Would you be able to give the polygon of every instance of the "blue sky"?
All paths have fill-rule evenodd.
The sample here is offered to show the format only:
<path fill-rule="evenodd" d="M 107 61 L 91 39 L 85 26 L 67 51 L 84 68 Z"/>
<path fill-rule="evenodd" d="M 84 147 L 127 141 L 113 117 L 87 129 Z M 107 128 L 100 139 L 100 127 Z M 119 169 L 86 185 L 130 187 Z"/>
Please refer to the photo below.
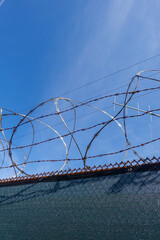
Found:
<path fill-rule="evenodd" d="M 10 0 L 1 1 L 0 8 L 0 68 L 1 90 L 1 107 L 24 113 L 41 102 L 53 97 L 61 96 L 71 98 L 80 101 L 100 95 L 102 95 L 106 92 L 128 84 L 130 78 L 138 72 L 147 69 L 155 69 L 160 68 L 159 63 L 159 57 L 152 59 L 113 76 L 102 80 L 65 95 L 64 93 L 82 86 L 102 77 L 150 57 L 160 53 L 160 20 L 159 22 L 160 2 L 157 0 L 149 1 L 127 0 L 129 1 L 119 0 L 114 1 L 104 0 L 60 0 L 48 0 L 44 1 L 40 0 L 27 0 L 29 1 L 15 0 L 11 1 Z M 41 155 L 47 158 L 62 158 L 61 154 L 53 155 L 52 151 L 48 151 L 49 145 L 44 147 L 43 152 L 36 155 L 33 153 L 32 159 L 39 159 Z M 78 123 L 77 128 L 92 123 L 99 118 L 95 116 L 90 119 L 87 117 Z M 106 139 L 106 131 L 98 143 L 98 154 Z M 41 114 L 51 111 L 52 106 L 48 106 L 42 109 Z M 99 103 L 101 107 L 110 106 L 114 99 L 110 102 Z M 45 138 L 48 135 L 43 133 L 37 135 L 37 140 Z M 27 127 L 20 131 L 19 135 L 23 135 L 29 131 Z M 141 104 L 144 108 L 148 106 L 146 100 L 141 100 Z M 93 131 L 86 137 L 87 141 L 93 135 Z M 89 111 L 81 109 L 79 114 L 86 113 Z M 22 145 L 24 140 L 17 140 L 17 144 Z M 127 86 L 119 89 L 119 91 L 125 91 Z M 58 142 L 55 149 L 61 149 Z M 113 114 L 113 109 L 112 107 L 109 114 Z M 12 125 L 12 120 L 6 123 Z M 60 126 L 58 130 L 64 132 Z M 74 117 L 67 115 L 68 119 Z M 113 130 L 109 130 L 109 134 L 111 134 Z M 83 136 L 79 140 L 83 142 Z M 26 141 L 30 142 L 27 136 Z M 102 148 L 102 152 L 107 151 Z M 95 150 L 89 154 L 95 153 Z M 58 120 L 55 120 L 56 125 Z"/>

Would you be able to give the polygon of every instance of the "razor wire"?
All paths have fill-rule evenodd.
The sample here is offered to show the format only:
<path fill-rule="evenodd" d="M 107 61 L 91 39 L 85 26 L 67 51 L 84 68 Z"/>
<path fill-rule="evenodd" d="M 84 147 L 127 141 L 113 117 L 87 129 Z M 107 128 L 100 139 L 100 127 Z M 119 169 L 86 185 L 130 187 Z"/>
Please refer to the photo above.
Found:
<path fill-rule="evenodd" d="M 125 153 L 121 160 L 124 162 L 130 149 L 136 157 L 144 162 L 146 161 L 142 155 L 136 150 L 144 146 L 160 140 L 160 137 L 137 144 L 132 145 L 128 135 L 126 119 L 136 118 L 148 114 L 155 116 L 159 116 L 155 112 L 159 111 L 160 108 L 156 108 L 142 113 L 142 114 L 127 115 L 126 110 L 128 105 L 135 95 L 144 92 L 159 90 L 160 86 L 141 89 L 137 89 L 141 78 L 147 80 L 159 83 L 160 80 L 155 78 L 145 76 L 143 75 L 149 72 L 160 72 L 160 70 L 145 70 L 135 75 L 131 80 L 128 85 L 127 91 L 103 96 L 83 102 L 72 99 L 64 98 L 65 97 L 52 98 L 40 104 L 32 109 L 26 114 L 18 113 L 5 108 L 1 108 L 0 121 L 0 128 L 3 138 L 0 138 L 0 144 L 2 148 L 0 151 L 4 154 L 0 166 L 0 170 L 9 168 L 13 168 L 14 173 L 13 178 L 29 174 L 24 170 L 27 164 L 47 162 L 62 162 L 62 165 L 57 172 L 59 172 L 65 169 L 70 169 L 69 162 L 74 161 L 82 161 L 85 169 L 91 167 L 86 163 L 87 159 L 91 159 L 114 155 L 121 153 Z M 112 122 L 116 123 L 116 126 L 119 127 L 124 137 L 125 143 L 125 147 L 117 151 L 87 156 L 92 147 L 93 143 L 99 136 L 107 126 L 109 126 Z M 60 139 L 65 151 L 66 158 L 62 159 L 48 159 L 30 160 L 33 147 L 56 140 L 56 139 Z M 87 127 L 80 128 L 76 130 L 77 116 L 77 110 L 81 107 L 89 108 L 96 110 L 99 114 L 103 114 L 110 119 Z M 119 111 L 114 116 L 100 107 L 94 105 L 92 104 L 115 96 L 124 96 L 124 101 Z M 29 123 L 32 128 L 32 140 L 30 144 L 22 145 L 18 145 L 14 143 L 15 135 L 20 126 L 22 127 Z M 57 135 L 56 137 L 48 138 L 41 141 L 35 142 L 35 129 L 34 124 L 37 123 L 43 125 Z M 85 151 L 81 149 L 75 135 L 81 132 L 85 132 L 90 130 L 95 129 L 95 132 L 93 136 L 86 146 Z M 47 118 L 53 116 L 58 116 L 68 133 L 63 134 L 44 121 Z M 39 109 L 48 103 L 54 103 L 56 112 L 38 116 L 32 118 L 31 114 L 35 113 L 37 109 Z M 18 116 L 20 119 L 17 125 L 10 127 L 3 128 L 2 121 L 6 116 Z M 65 119 L 62 115 L 67 112 L 73 112 L 74 114 L 74 122 L 71 130 Z M 14 161 L 13 150 L 21 150 L 24 156 L 24 161 L 17 163 L 15 159 Z M 73 158 L 68 158 L 73 144 L 75 145 L 78 151 L 79 157 Z M 58 105 L 60 101 L 69 103 L 71 107 L 61 110 Z M 4 166 L 6 163 L 6 151 L 8 153 L 11 164 Z M 13 130 L 8 141 L 5 132 L 11 130 Z M 31 148 L 26 156 L 25 149 Z M 66 137 L 70 137 L 69 143 L 66 142 Z M 123 123 L 119 123 L 121 119 Z M 8 113 L 3 113 L 4 110 Z M 101 127 L 97 130 L 96 130 L 97 127 Z M 134 81 L 135 86 L 132 85 Z"/>

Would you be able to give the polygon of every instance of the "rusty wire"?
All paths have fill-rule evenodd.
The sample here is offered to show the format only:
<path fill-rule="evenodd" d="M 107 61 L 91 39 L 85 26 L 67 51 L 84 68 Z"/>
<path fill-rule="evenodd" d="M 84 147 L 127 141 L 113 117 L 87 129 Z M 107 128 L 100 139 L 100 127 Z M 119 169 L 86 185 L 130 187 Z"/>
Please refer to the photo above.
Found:
<path fill-rule="evenodd" d="M 33 119 L 31 119 L 20 124 L 18 125 L 21 126 L 22 126 L 30 122 L 33 122 L 37 120 L 49 117 L 54 116 L 68 112 L 80 107 L 85 106 L 90 103 L 95 102 L 108 98 L 115 97 L 123 95 L 126 95 L 126 92 L 120 92 L 122 93 L 118 93 L 107 95 L 97 98 L 87 101 L 81 103 L 70 108 L 60 111 L 60 113 L 56 113 L 58 112 L 42 115 L 37 117 Z M 134 91 L 129 91 L 128 94 L 130 94 L 134 95 L 134 94 L 148 91 L 152 91 L 160 89 L 160 86 L 157 87 L 142 89 Z M 19 114 L 6 108 L 4 108 L 2 109 L 13 113 L 9 114 L 3 114 L 2 117 L 5 116 L 16 116 Z M 42 103 L 35 108 L 34 108 L 35 110 L 41 106 L 42 106 L 47 103 L 53 101 L 57 99 L 55 98 L 54 98 L 47 100 L 48 101 Z M 8 130 L 13 130 L 17 127 L 16 126 L 12 126 L 14 127 L 3 128 L 3 130 L 7 131 Z M 31 114 L 34 110 L 32 109 L 26 116 L 29 114 Z"/>
<path fill-rule="evenodd" d="M 84 168 L 89 168 L 86 164 L 87 159 L 99 158 L 111 155 L 113 155 L 125 152 L 122 162 L 124 162 L 127 155 L 127 150 L 132 150 L 136 157 L 144 163 L 146 159 L 139 155 L 136 149 L 157 141 L 160 140 L 160 137 L 132 146 L 128 136 L 126 124 L 126 119 L 140 117 L 138 116 L 143 116 L 149 113 L 155 116 L 154 112 L 159 111 L 160 109 L 158 108 L 147 111 L 139 115 L 135 115 L 126 116 L 126 107 L 131 100 L 135 94 L 143 92 L 156 90 L 160 89 L 160 86 L 152 87 L 150 88 L 138 89 L 138 85 L 140 78 L 146 79 L 154 81 L 159 82 L 160 80 L 154 78 L 142 76 L 141 73 L 153 71 L 159 72 L 160 70 L 146 70 L 135 75 L 131 80 L 129 84 L 126 92 L 124 92 L 107 95 L 87 101 L 83 102 L 79 102 L 75 100 L 59 97 L 61 98 L 53 98 L 43 102 L 34 108 L 29 111 L 26 115 L 15 112 L 4 108 L 3 110 L 10 112 L 9 114 L 2 114 L 1 117 L 10 116 L 20 116 L 21 118 L 17 125 L 9 128 L 2 128 L 1 124 L 1 131 L 4 135 L 4 131 L 9 130 L 13 130 L 9 141 L 8 142 L 3 134 L 6 145 L 5 149 L 2 143 L 2 149 L 0 152 L 8 151 L 11 162 L 12 165 L 4 166 L 4 159 L 1 165 L 0 170 L 7 168 L 13 168 L 14 172 L 14 178 L 18 178 L 18 175 L 29 175 L 23 169 L 27 164 L 45 162 L 64 162 L 62 166 L 59 170 L 60 173 L 64 169 L 66 164 L 67 164 L 69 170 L 68 161 L 83 161 Z M 95 140 L 103 130 L 107 126 L 112 122 L 116 122 L 121 129 L 125 138 L 126 143 L 126 147 L 118 151 L 99 154 L 91 156 L 88 156 L 88 152 L 92 145 Z M 30 161 L 29 159 L 33 147 L 38 145 L 52 141 L 57 139 L 61 139 L 66 151 L 66 158 L 64 159 L 51 160 L 47 159 L 37 160 Z M 83 106 L 93 108 L 107 115 L 111 119 L 88 127 L 75 130 L 76 124 L 76 109 Z M 123 105 L 119 111 L 113 116 L 101 109 L 90 104 L 98 101 L 116 96 L 124 96 L 124 101 Z M 27 123 L 31 124 L 33 131 L 33 136 L 32 143 L 30 144 L 19 146 L 15 146 L 14 142 L 14 137 L 16 132 L 19 127 Z M 34 122 L 40 123 L 46 126 L 56 133 L 59 136 L 46 139 L 38 142 L 34 142 Z M 101 127 L 95 133 L 88 144 L 84 153 L 83 154 L 74 135 L 79 132 L 82 132 L 99 127 Z M 40 119 L 44 119 L 47 117 L 54 116 L 58 115 L 63 123 L 68 132 L 68 133 L 62 135 L 59 133 L 49 125 L 41 121 Z M 55 102 L 56 108 L 56 112 L 49 114 L 39 116 L 35 118 L 31 117 L 31 113 L 50 102 Z M 13 156 L 12 151 L 16 149 L 20 149 L 20 150 L 31 147 L 28 155 L 23 163 L 17 163 L 13 160 Z M 74 111 L 74 121 L 73 128 L 71 131 L 63 118 L 62 114 L 70 111 Z M 71 147 L 73 141 L 77 148 L 81 158 L 68 158 Z M 72 107 L 62 110 L 58 109 L 58 101 L 66 101 L 70 103 Z M 70 136 L 70 141 L 68 147 L 64 138 Z M 132 85 L 136 79 L 136 84 L 133 90 L 131 90 Z M 123 119 L 123 127 L 119 121 L 119 120 Z M 120 113 L 123 113 L 123 116 L 120 116 Z M 23 168 L 20 168 L 21 165 Z"/>

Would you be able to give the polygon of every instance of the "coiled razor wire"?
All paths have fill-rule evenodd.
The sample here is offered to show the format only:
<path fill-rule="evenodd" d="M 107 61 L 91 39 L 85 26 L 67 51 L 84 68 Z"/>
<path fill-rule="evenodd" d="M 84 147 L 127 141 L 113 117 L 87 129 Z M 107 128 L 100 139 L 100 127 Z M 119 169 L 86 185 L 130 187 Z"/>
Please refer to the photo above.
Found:
<path fill-rule="evenodd" d="M 136 115 L 126 116 L 126 108 L 128 104 L 136 93 L 156 90 L 160 89 L 160 86 L 138 90 L 138 85 L 141 78 L 145 80 L 151 80 L 159 83 L 160 80 L 150 77 L 143 76 L 142 74 L 148 72 L 154 72 L 159 73 L 160 71 L 159 69 L 157 70 L 148 70 L 142 71 L 135 75 L 130 81 L 126 92 L 113 94 L 97 98 L 84 102 L 77 101 L 72 99 L 65 98 L 63 97 L 53 98 L 41 103 L 37 106 L 30 110 L 26 115 L 9 110 L 4 108 L 0 110 L 0 125 L 1 131 L 3 138 L 0 138 L 0 144 L 3 150 L 0 150 L 3 154 L 2 163 L 1 161 L 0 169 L 9 168 L 13 168 L 14 173 L 13 178 L 16 178 L 20 175 L 28 175 L 28 173 L 24 170 L 27 163 L 48 162 L 52 162 L 56 161 L 62 162 L 62 166 L 60 168 L 57 172 L 61 171 L 66 167 L 70 170 L 69 163 L 70 161 L 75 160 L 75 161 L 82 160 L 85 169 L 89 168 L 86 163 L 86 160 L 90 158 L 94 158 L 112 155 L 124 152 L 124 156 L 121 162 L 124 162 L 126 158 L 128 150 L 132 150 L 135 156 L 140 160 L 145 161 L 140 155 L 136 149 L 140 147 L 159 140 L 160 138 L 158 138 L 136 145 L 132 146 L 128 136 L 127 129 L 126 118 L 132 118 L 142 116 L 148 113 L 157 116 L 154 112 L 160 110 L 159 108 L 148 111 L 140 115 Z M 125 148 L 115 152 L 104 153 L 92 156 L 88 156 L 88 153 L 91 148 L 93 143 L 108 125 L 114 121 L 120 129 L 124 137 L 126 146 Z M 66 156 L 65 159 L 39 160 L 29 161 L 33 147 L 41 144 L 55 140 L 56 139 L 60 139 L 64 147 Z M 101 113 L 110 118 L 110 120 L 99 123 L 95 125 L 89 127 L 76 130 L 76 123 L 77 119 L 76 112 L 77 109 L 83 106 L 93 109 Z M 124 96 L 124 101 L 123 105 L 117 113 L 113 116 L 106 111 L 98 107 L 91 105 L 91 104 L 100 100 L 109 98 L 115 96 Z M 18 128 L 23 125 L 29 123 L 31 124 L 32 130 L 32 139 L 31 144 L 21 146 L 17 146 L 14 142 L 14 138 Z M 49 129 L 57 135 L 57 137 L 49 138 L 43 141 L 35 142 L 35 132 L 34 123 L 36 122 L 43 125 Z M 94 135 L 88 143 L 84 152 L 81 149 L 75 136 L 76 133 L 86 131 L 98 127 L 96 126 L 100 126 L 100 130 L 96 131 Z M 46 118 L 54 115 L 58 116 L 67 130 L 67 134 L 62 135 L 55 129 L 51 126 L 40 119 Z M 33 112 L 50 102 L 54 102 L 56 110 L 56 112 L 50 114 L 39 116 L 34 118 L 30 116 Z M 8 115 L 19 116 L 20 119 L 17 125 L 9 128 L 2 128 L 2 121 L 3 117 Z M 62 113 L 74 111 L 74 120 L 73 127 L 74 128 L 70 129 L 62 115 Z M 24 157 L 24 161 L 21 163 L 17 163 L 15 162 L 12 151 L 15 149 L 19 149 L 23 153 Z M 71 159 L 70 160 L 69 155 L 73 142 L 77 149 L 79 154 L 79 158 Z M 69 103 L 71 107 L 60 111 L 58 104 L 61 100 L 62 101 Z M 11 165 L 3 166 L 6 161 L 6 151 L 8 151 L 9 156 Z M 8 130 L 13 130 L 9 141 L 8 141 L 4 132 Z M 68 146 L 64 138 L 65 136 L 70 136 L 70 140 Z M 29 152 L 26 156 L 25 148 L 30 148 Z M 123 119 L 123 126 L 118 120 Z M 7 111 L 7 114 L 2 114 L 3 110 Z M 120 117 L 120 113 L 124 113 L 122 117 Z M 134 88 L 133 86 L 133 82 L 135 83 Z"/>

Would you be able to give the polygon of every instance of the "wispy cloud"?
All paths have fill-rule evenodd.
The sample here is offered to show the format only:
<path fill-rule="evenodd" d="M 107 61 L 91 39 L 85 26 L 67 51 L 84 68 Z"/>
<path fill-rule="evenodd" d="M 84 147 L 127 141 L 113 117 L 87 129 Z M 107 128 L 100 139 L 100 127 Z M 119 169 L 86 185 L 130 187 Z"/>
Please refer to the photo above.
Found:
<path fill-rule="evenodd" d="M 134 1 L 130 1 L 126 4 L 122 4 L 123 1 L 120 0 L 116 2 L 110 2 L 110 4 L 104 4 L 100 6 L 96 4 L 89 4 L 84 11 L 82 17 L 77 22 L 75 28 L 75 32 L 71 35 L 69 43 L 72 43 L 72 47 L 68 45 L 72 50 L 71 55 L 73 54 L 75 58 L 75 62 L 71 62 L 70 68 L 68 65 L 68 69 L 70 81 L 72 83 L 74 78 L 78 81 L 74 85 L 80 85 L 77 76 L 81 79 L 81 84 L 85 84 L 89 80 L 89 76 L 92 79 L 102 75 L 107 72 L 107 64 L 110 58 L 111 58 L 112 52 L 117 44 L 117 40 L 121 34 L 120 34 L 127 20 L 132 8 L 133 2 Z M 79 42 L 75 45 L 77 37 L 79 35 Z M 79 29 L 84 29 L 82 34 Z M 75 55 L 72 53 L 74 52 L 78 53 Z"/>
<path fill-rule="evenodd" d="M 1 0 L 0 3 L 0 8 L 2 5 L 5 1 L 6 0 Z"/>

